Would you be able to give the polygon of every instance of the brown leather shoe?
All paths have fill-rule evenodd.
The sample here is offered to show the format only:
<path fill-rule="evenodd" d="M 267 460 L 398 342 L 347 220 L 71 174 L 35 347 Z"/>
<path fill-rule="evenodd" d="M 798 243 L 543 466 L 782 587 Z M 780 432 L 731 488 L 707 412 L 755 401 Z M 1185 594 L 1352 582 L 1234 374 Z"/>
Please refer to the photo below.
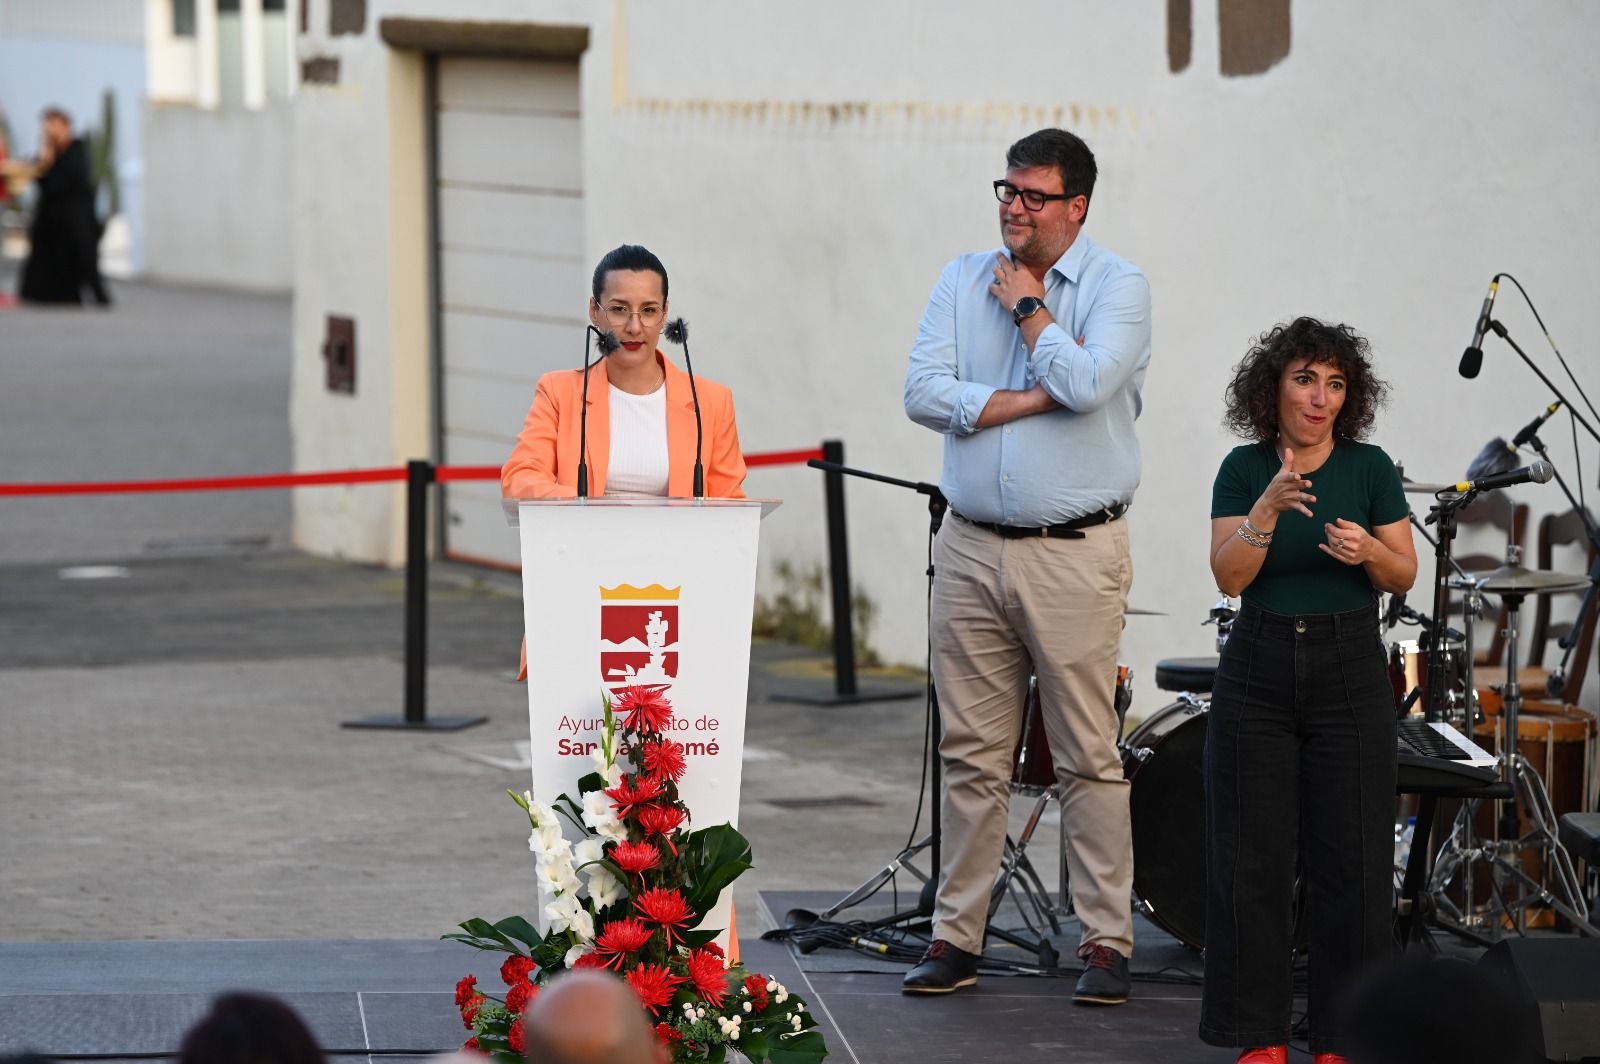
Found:
<path fill-rule="evenodd" d="M 902 992 L 910 994 L 945 994 L 976 983 L 979 955 L 964 951 L 941 939 L 934 939 L 917 965 L 903 977 Z"/>

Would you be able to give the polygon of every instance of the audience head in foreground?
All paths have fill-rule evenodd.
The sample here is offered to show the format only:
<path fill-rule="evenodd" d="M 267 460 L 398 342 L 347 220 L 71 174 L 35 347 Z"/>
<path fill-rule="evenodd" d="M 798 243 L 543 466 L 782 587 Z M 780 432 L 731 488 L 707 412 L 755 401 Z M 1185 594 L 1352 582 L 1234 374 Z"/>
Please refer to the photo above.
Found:
<path fill-rule="evenodd" d="M 525 1019 L 527 1057 L 532 1064 L 667 1064 L 670 1058 L 666 1048 L 659 1043 L 635 993 L 619 979 L 599 972 L 578 970 L 552 980 L 529 1007 Z"/>
<path fill-rule="evenodd" d="M 308 1028 L 294 1011 L 277 999 L 266 995 L 245 993 L 230 993 L 217 998 L 208 1013 L 187 1032 L 180 1048 L 178 1064 L 325 1064 L 324 1055 Z"/>

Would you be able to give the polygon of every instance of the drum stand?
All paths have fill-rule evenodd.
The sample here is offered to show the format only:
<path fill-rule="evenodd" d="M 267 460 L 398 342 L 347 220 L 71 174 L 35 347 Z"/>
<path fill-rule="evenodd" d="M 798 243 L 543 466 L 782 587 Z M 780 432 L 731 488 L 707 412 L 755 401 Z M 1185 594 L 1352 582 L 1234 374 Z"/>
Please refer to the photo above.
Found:
<path fill-rule="evenodd" d="M 1433 889 L 1436 912 L 1447 913 L 1453 930 L 1464 931 L 1474 919 L 1471 893 L 1473 865 L 1479 860 L 1487 862 L 1497 905 L 1482 915 L 1492 928 L 1490 940 L 1498 940 L 1506 917 L 1519 935 L 1527 933 L 1526 910 L 1537 901 L 1566 918 L 1577 931 L 1600 938 L 1600 929 L 1589 922 L 1582 902 L 1583 888 L 1567 851 L 1557 837 L 1557 818 L 1543 780 L 1517 750 L 1518 720 L 1522 699 L 1517 674 L 1517 624 L 1520 607 L 1528 592 L 1500 592 L 1509 616 L 1506 633 L 1507 677 L 1504 689 L 1504 732 L 1500 746 L 1502 780 L 1513 788 L 1513 801 L 1501 803 L 1495 838 L 1475 843 L 1473 823 L 1477 802 L 1464 802 L 1436 868 Z M 1555 882 L 1554 891 L 1527 874 L 1520 857 L 1527 852 L 1538 853 Z M 1442 888 L 1457 871 L 1463 874 L 1465 911 L 1456 910 Z M 1519 812 L 1527 815 L 1533 829 L 1519 837 Z M 1510 888 L 1516 888 L 1516 898 L 1507 896 Z"/>

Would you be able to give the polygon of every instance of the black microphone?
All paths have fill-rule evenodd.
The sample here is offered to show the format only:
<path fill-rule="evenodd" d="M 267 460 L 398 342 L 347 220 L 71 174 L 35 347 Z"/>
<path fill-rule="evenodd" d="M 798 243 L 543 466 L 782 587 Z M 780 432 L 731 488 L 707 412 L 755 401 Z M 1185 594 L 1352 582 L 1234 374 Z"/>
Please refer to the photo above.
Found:
<path fill-rule="evenodd" d="M 689 378 L 697 431 L 696 446 L 696 457 L 693 475 L 693 493 L 695 498 L 705 498 L 704 475 L 702 461 L 703 431 L 700 405 L 698 400 L 687 338 L 688 328 L 685 320 L 681 316 L 671 321 L 665 326 L 664 333 L 669 341 L 684 348 L 685 364 Z"/>
<path fill-rule="evenodd" d="M 1508 446 L 1508 450 L 1514 454 L 1518 449 L 1531 441 L 1545 422 L 1554 415 L 1562 404 L 1562 400 L 1558 400 L 1552 403 L 1539 415 L 1517 433 Z"/>
<path fill-rule="evenodd" d="M 1541 460 L 1521 468 L 1468 481 L 1457 482 L 1450 490 L 1463 493 L 1468 491 L 1479 492 L 1494 490 L 1529 482 L 1544 483 L 1549 481 L 1554 473 L 1553 466 L 1548 462 Z"/>
<path fill-rule="evenodd" d="M 576 497 L 588 498 L 588 472 L 586 460 L 587 391 L 590 365 L 590 337 L 596 338 L 601 359 L 614 352 L 621 343 L 612 331 L 600 332 L 593 324 L 586 326 L 582 397 L 580 415 L 580 451 L 577 472 Z"/>
<path fill-rule="evenodd" d="M 1496 274 L 1492 279 L 1478 318 L 1470 345 L 1465 349 L 1459 365 L 1459 373 L 1464 378 L 1471 379 L 1476 377 L 1481 369 L 1483 358 L 1481 347 L 1483 339 L 1489 328 L 1490 314 L 1497 292 L 1500 274 Z"/>
<path fill-rule="evenodd" d="M 1545 687 L 1547 696 L 1551 698 L 1557 698 L 1561 696 L 1566 683 L 1566 674 L 1563 666 L 1559 665 L 1551 671 L 1547 678 Z"/>

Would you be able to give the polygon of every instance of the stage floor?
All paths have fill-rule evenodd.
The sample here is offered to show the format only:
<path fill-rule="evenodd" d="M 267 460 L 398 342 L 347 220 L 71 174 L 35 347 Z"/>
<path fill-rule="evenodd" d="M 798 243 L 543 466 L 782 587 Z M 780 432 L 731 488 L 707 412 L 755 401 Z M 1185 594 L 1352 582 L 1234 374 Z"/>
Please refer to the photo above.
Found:
<path fill-rule="evenodd" d="M 466 1036 L 453 1003 L 453 985 L 463 974 L 476 974 L 485 986 L 495 984 L 500 959 L 452 942 L 384 940 L 166 941 L 0 943 L 0 1053 L 30 1049 L 58 1059 L 147 1060 L 174 1055 L 185 1030 L 203 1014 L 211 997 L 225 990 L 248 989 L 280 995 L 304 1017 L 332 1059 L 377 1058 L 401 1063 L 458 1047 Z M 975 988 L 939 997 L 907 997 L 899 991 L 904 965 L 848 951 L 823 949 L 802 956 L 783 944 L 748 937 L 742 944 L 746 964 L 775 977 L 805 997 L 822 1026 L 834 1060 L 873 1064 L 931 1064 L 1060 1059 L 1080 1064 L 1222 1064 L 1236 1053 L 1199 1044 L 1195 1034 L 1199 1011 L 1199 956 L 1142 920 L 1137 931 L 1134 995 L 1128 1004 L 1113 1008 L 1074 1007 L 1070 1000 L 1072 977 L 984 974 Z M 760 899 L 778 917 L 792 908 L 824 909 L 838 897 L 828 892 L 765 892 Z M 1068 966 L 1077 930 L 1069 924 L 1057 938 Z"/>

